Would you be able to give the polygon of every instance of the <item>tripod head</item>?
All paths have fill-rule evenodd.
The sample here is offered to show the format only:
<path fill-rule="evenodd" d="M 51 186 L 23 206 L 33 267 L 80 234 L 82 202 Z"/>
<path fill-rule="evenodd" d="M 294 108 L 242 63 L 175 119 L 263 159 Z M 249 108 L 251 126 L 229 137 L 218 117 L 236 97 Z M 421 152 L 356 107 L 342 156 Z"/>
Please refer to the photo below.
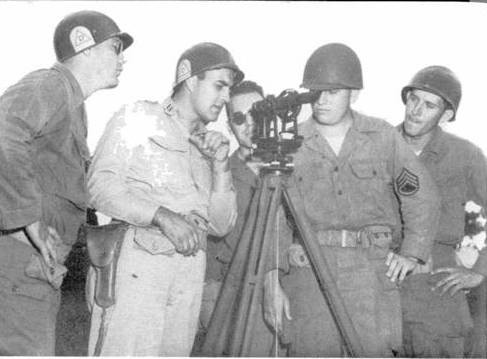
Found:
<path fill-rule="evenodd" d="M 297 116 L 299 115 L 302 104 L 314 102 L 319 94 L 314 92 L 300 93 L 289 89 L 284 91 L 277 97 L 269 95 L 264 99 L 254 103 L 250 111 L 255 124 L 255 131 L 253 137 L 254 148 L 253 155 L 260 157 L 265 164 L 263 171 L 278 171 L 291 172 L 293 168 L 292 158 L 289 154 L 295 152 L 301 145 L 303 137 L 298 134 Z"/>

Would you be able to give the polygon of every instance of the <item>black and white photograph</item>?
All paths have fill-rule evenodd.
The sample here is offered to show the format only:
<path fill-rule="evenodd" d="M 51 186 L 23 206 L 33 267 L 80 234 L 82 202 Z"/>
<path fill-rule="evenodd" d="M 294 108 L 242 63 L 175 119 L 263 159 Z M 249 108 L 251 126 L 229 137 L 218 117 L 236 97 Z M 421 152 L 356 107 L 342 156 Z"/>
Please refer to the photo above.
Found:
<path fill-rule="evenodd" d="M 1 66 L 0 71 L 0 356 L 304 357 L 417 358 L 487 358 L 487 251 L 486 247 L 487 203 L 487 2 L 175 1 L 0 1 Z"/>

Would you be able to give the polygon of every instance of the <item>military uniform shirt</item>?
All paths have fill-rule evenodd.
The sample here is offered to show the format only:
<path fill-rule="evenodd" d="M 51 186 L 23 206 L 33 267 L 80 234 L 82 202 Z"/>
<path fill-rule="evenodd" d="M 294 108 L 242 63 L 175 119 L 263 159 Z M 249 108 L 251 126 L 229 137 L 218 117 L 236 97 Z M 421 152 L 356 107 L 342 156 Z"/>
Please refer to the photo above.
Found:
<path fill-rule="evenodd" d="M 162 104 L 153 102 L 141 101 L 124 107 L 113 117 L 98 144 L 90 170 L 88 184 L 91 203 L 97 210 L 109 216 L 144 228 L 146 238 L 151 232 L 154 238 L 153 243 L 155 252 L 161 252 L 174 247 L 167 241 L 162 241 L 160 230 L 151 226 L 152 218 L 160 205 L 178 213 L 183 214 L 196 213 L 208 221 L 210 235 L 225 235 L 234 224 L 236 216 L 235 193 L 231 185 L 222 192 L 212 191 L 212 180 L 211 163 L 189 140 L 190 134 L 181 122 L 176 105 L 169 99 Z M 207 129 L 202 125 L 195 133 L 204 133 Z"/>
<path fill-rule="evenodd" d="M 397 225 L 397 216 L 392 193 L 398 196 L 404 221 L 404 240 L 400 254 L 414 257 L 426 262 L 437 230 L 439 203 L 437 190 L 426 170 L 394 128 L 385 121 L 363 115 L 353 111 L 353 123 L 345 138 L 338 157 L 333 151 L 324 138 L 320 135 L 312 118 L 300 125 L 299 132 L 304 138 L 302 146 L 294 156 L 296 180 L 304 202 L 305 211 L 314 230 L 358 230 L 370 225 L 384 225 L 393 228 Z"/>
<path fill-rule="evenodd" d="M 7 89 L 0 99 L 0 229 L 7 230 L 20 228 L 42 219 L 45 223 L 55 228 L 64 241 L 72 244 L 76 239 L 78 228 L 85 218 L 86 200 L 85 169 L 90 154 L 86 143 L 87 129 L 83 95 L 77 80 L 67 68 L 60 64 L 56 64 L 50 69 L 38 70 L 27 75 L 16 84 Z"/>
<path fill-rule="evenodd" d="M 459 244 L 464 236 L 465 220 L 465 203 L 470 200 L 485 208 L 487 204 L 487 163 L 485 157 L 480 149 L 468 141 L 443 131 L 439 126 L 435 131 L 431 139 L 418 157 L 426 167 L 437 185 L 441 200 L 441 209 L 438 233 L 435 238 L 436 242 L 453 246 Z M 480 252 L 480 256 L 473 270 L 487 276 L 487 253 L 485 249 Z M 402 125 L 398 128 L 402 133 Z"/>

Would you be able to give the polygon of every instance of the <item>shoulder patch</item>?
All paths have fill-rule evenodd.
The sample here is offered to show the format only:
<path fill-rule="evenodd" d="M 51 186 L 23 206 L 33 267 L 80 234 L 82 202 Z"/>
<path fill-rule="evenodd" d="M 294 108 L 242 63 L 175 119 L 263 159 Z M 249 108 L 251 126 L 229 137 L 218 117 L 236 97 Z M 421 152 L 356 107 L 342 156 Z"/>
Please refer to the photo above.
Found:
<path fill-rule="evenodd" d="M 396 179 L 396 187 L 399 194 L 404 196 L 408 196 L 413 195 L 419 191 L 420 185 L 418 176 L 406 168 L 403 168 L 400 174 Z"/>

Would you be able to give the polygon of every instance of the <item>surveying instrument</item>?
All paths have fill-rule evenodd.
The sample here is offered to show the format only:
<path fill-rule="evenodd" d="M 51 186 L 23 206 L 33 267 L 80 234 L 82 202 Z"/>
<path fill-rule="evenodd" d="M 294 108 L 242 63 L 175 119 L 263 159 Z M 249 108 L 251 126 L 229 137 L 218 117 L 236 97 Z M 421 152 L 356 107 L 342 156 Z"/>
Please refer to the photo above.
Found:
<path fill-rule="evenodd" d="M 314 233 L 304 212 L 304 207 L 293 176 L 293 166 L 291 154 L 301 146 L 304 137 L 298 135 L 297 118 L 303 104 L 314 102 L 319 93 L 311 92 L 300 94 L 292 90 L 285 90 L 277 97 L 270 95 L 258 102 L 254 103 L 250 111 L 256 127 L 253 139 L 255 146 L 253 154 L 261 159 L 265 164 L 260 173 L 261 180 L 259 185 L 254 191 L 246 216 L 245 223 L 220 291 L 202 349 L 203 356 L 228 356 L 237 357 L 250 355 L 256 319 L 261 315 L 266 266 L 272 255 L 277 256 L 279 243 L 276 231 L 278 209 L 282 206 L 292 221 L 301 243 L 308 257 L 321 291 L 329 307 L 346 351 L 347 356 L 360 357 L 365 355 L 361 344 L 350 317 L 346 310 L 328 266 L 322 254 Z M 276 344 L 277 335 L 273 339 Z"/>

